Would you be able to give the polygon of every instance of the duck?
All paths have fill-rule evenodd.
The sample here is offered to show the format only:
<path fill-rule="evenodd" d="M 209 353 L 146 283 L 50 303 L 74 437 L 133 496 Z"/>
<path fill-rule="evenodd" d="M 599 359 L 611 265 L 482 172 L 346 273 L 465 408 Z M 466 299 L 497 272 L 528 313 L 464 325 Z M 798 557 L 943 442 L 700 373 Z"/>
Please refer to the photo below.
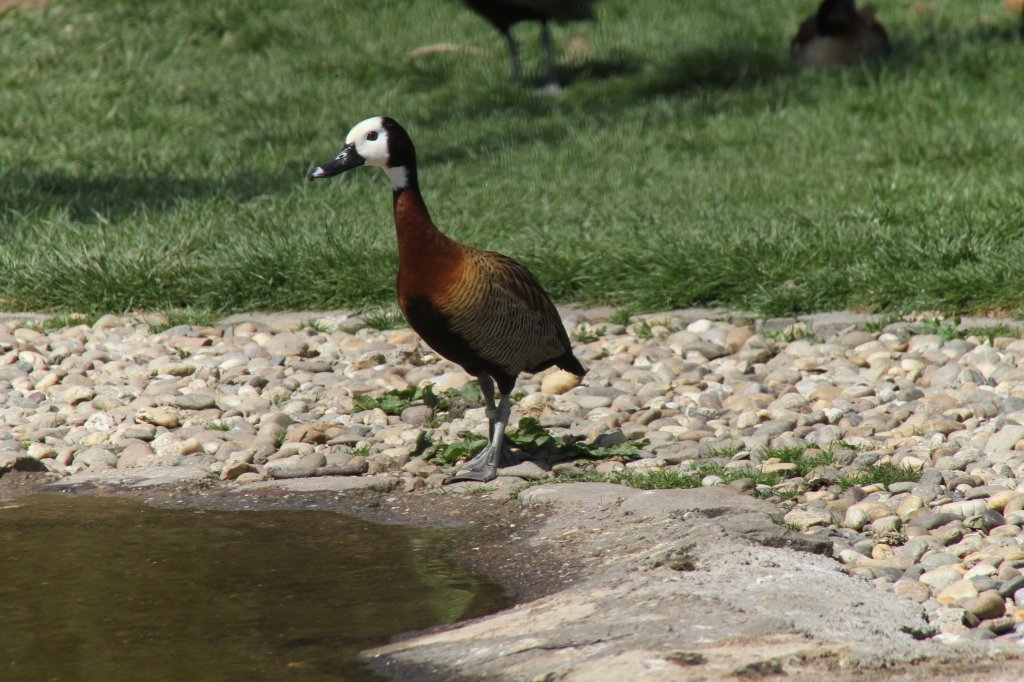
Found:
<path fill-rule="evenodd" d="M 524 21 L 537 21 L 541 23 L 540 39 L 545 56 L 548 74 L 545 90 L 557 92 L 560 87 L 556 78 L 552 50 L 552 41 L 548 23 L 553 20 L 561 23 L 576 20 L 590 20 L 594 18 L 592 6 L 597 0 L 464 0 L 466 6 L 492 24 L 505 38 L 512 65 L 512 79 L 517 84 L 522 84 L 522 79 L 517 44 L 511 30 L 514 24 Z"/>
<path fill-rule="evenodd" d="M 346 136 L 344 145 L 334 158 L 308 171 L 308 181 L 327 178 L 363 166 L 382 168 L 391 183 L 398 252 L 397 299 L 403 315 L 414 331 L 438 354 L 455 363 L 478 380 L 488 421 L 488 445 L 476 456 L 458 468 L 445 482 L 468 481 L 486 482 L 496 477 L 498 467 L 516 463 L 505 437 L 511 410 L 510 397 L 520 372 L 536 373 L 555 366 L 581 377 L 586 371 L 573 352 L 570 341 L 554 303 L 535 276 L 521 263 L 505 255 L 463 244 L 447 236 L 434 224 L 419 187 L 415 148 L 407 131 L 391 117 L 375 116 L 356 124 Z"/>
<path fill-rule="evenodd" d="M 862 58 L 883 55 L 890 51 L 890 45 L 886 29 L 875 19 L 876 9 L 873 5 L 866 5 L 858 11 L 854 0 L 823 0 L 816 13 L 806 18 L 801 24 L 796 35 L 791 42 L 791 55 L 795 62 L 801 66 L 824 67 L 848 64 Z"/>

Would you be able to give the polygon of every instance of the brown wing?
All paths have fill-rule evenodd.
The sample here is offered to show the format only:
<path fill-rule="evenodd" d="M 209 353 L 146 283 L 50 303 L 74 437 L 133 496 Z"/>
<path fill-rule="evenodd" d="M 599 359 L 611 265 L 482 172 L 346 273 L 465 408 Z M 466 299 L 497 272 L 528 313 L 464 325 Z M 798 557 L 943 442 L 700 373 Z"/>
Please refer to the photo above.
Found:
<path fill-rule="evenodd" d="M 584 371 L 572 354 L 570 341 L 555 307 L 535 277 L 522 264 L 500 254 L 467 248 L 458 282 L 437 305 L 447 321 L 450 333 L 461 340 L 473 357 L 465 356 L 464 366 L 488 367 L 499 370 L 496 378 L 505 377 L 507 387 L 521 371 L 536 371 L 557 364 L 580 374 Z"/>
<path fill-rule="evenodd" d="M 483 259 L 493 271 L 499 285 L 521 305 L 537 314 L 549 319 L 558 321 L 558 328 L 564 332 L 557 309 L 538 280 L 524 265 L 505 255 L 495 252 L 482 252 Z M 567 345 L 569 338 L 565 335 Z"/>

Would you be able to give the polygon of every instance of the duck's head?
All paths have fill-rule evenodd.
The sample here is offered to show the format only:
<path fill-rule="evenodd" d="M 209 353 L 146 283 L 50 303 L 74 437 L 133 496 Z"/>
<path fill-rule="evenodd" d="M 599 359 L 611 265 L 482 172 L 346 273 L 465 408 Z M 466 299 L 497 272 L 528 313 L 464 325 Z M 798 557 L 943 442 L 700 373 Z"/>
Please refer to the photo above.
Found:
<path fill-rule="evenodd" d="M 333 159 L 309 171 L 307 177 L 309 181 L 330 177 L 363 165 L 380 167 L 387 173 L 395 190 L 407 187 L 415 181 L 415 151 L 409 135 L 396 121 L 387 117 L 378 116 L 364 120 L 353 127 L 346 137 L 344 146 Z"/>

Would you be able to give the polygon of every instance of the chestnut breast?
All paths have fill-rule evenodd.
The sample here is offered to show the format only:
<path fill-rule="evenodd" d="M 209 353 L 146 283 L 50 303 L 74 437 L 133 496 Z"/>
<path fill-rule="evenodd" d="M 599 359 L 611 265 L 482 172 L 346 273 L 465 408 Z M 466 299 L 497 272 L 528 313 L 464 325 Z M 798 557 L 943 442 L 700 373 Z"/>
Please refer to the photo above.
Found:
<path fill-rule="evenodd" d="M 460 278 L 464 260 L 464 247 L 440 232 L 432 222 L 419 193 L 414 191 L 403 191 L 395 199 L 395 217 L 399 255 L 399 267 L 397 290 L 400 308 L 406 313 L 411 299 L 423 299 L 439 304 L 446 298 Z"/>

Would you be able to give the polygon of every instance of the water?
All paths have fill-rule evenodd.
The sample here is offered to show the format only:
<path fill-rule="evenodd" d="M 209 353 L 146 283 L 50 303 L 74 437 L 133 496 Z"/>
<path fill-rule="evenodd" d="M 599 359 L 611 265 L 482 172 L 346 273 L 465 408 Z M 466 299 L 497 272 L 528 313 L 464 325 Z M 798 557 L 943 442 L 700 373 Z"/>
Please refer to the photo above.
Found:
<path fill-rule="evenodd" d="M 220 511 L 156 508 L 130 499 L 41 495 L 0 504 L 0 680 L 98 682 L 145 680 L 149 682 L 379 680 L 355 658 L 360 650 L 386 642 L 397 633 L 491 612 L 508 604 L 500 591 L 441 561 L 453 534 L 373 524 L 325 511 Z"/>

